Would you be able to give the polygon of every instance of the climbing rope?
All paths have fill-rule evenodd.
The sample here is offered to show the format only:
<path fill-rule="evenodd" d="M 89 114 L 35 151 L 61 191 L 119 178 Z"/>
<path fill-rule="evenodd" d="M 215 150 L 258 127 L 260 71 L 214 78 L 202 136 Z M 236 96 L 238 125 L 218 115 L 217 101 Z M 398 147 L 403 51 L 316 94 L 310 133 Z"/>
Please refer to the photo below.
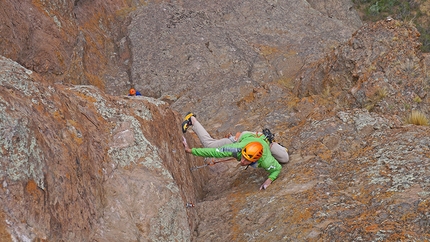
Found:
<path fill-rule="evenodd" d="M 191 171 L 206 167 L 207 166 L 212 166 L 219 163 L 229 161 L 235 160 L 235 158 L 231 157 L 224 159 L 219 159 L 206 157 L 204 160 L 204 163 L 206 164 L 199 166 L 195 166 L 190 168 Z"/>

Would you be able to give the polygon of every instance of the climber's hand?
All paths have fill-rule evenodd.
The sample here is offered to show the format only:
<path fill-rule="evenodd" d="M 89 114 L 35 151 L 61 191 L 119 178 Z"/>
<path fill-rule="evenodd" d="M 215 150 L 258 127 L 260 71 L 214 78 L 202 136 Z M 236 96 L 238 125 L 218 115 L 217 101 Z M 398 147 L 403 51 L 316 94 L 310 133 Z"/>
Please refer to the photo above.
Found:
<path fill-rule="evenodd" d="M 269 178 L 260 186 L 260 190 L 267 189 L 268 185 L 269 187 L 270 185 L 272 182 L 273 181 Z"/>
<path fill-rule="evenodd" d="M 183 136 L 182 142 L 184 146 L 184 148 L 187 153 L 191 153 L 191 149 L 189 147 L 185 137 Z"/>

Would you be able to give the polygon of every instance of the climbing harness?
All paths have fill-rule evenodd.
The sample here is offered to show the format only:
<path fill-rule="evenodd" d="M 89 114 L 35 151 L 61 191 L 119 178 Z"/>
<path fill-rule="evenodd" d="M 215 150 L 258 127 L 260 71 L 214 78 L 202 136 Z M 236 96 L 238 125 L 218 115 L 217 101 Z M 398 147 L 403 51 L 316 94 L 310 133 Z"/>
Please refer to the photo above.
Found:
<path fill-rule="evenodd" d="M 225 159 L 219 159 L 206 157 L 204 160 L 204 163 L 206 164 L 199 166 L 195 166 L 190 168 L 191 171 L 206 167 L 207 166 L 212 166 L 219 163 L 233 160 L 235 159 L 234 157 L 230 157 Z"/>

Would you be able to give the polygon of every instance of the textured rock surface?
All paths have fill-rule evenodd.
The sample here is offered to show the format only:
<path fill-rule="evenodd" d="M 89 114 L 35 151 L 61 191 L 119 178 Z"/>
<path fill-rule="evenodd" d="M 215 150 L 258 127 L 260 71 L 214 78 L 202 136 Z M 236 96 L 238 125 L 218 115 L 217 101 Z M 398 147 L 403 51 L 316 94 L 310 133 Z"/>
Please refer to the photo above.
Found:
<path fill-rule="evenodd" d="M 404 124 L 404 118 L 413 110 L 419 110 L 428 116 L 428 94 L 430 82 L 425 67 L 426 58 L 419 52 L 416 30 L 405 24 L 397 21 L 389 22 L 382 21 L 362 28 L 347 42 L 328 53 L 327 57 L 306 67 L 297 80 L 293 93 L 284 93 L 286 100 L 274 105 L 268 105 L 269 94 L 277 93 L 272 89 L 261 89 L 254 92 L 257 98 L 249 100 L 248 105 L 257 107 L 264 104 L 274 109 L 265 119 L 277 133 L 278 140 L 289 148 L 291 155 L 291 162 L 285 166 L 280 178 L 266 191 L 262 192 L 257 190 L 265 178 L 264 172 L 233 168 L 231 175 L 211 180 L 207 188 L 211 191 L 198 205 L 200 222 L 196 241 L 219 240 L 256 241 L 405 241 L 426 241 L 430 239 L 429 166 L 430 159 L 429 128 Z M 210 206 L 221 208 L 217 214 L 226 219 L 214 219 L 214 212 L 206 208 Z M 387 92 L 383 95 L 376 91 L 386 87 Z M 359 97 L 353 94 L 360 91 L 364 94 Z M 360 43 L 361 48 L 355 48 L 353 43 Z M 418 92 L 422 99 L 413 98 Z"/>
<path fill-rule="evenodd" d="M 192 110 L 200 114 L 202 119 L 232 125 L 240 122 L 240 116 L 230 116 L 231 113 L 250 112 L 254 110 L 242 110 L 243 97 L 254 95 L 255 89 L 261 89 L 270 84 L 283 91 L 304 64 L 322 57 L 327 50 L 350 38 L 352 33 L 360 26 L 361 22 L 350 1 L 346 4 L 339 4 L 347 1 L 321 1 L 325 3 L 311 4 L 304 0 L 286 1 L 219 1 L 210 4 L 191 0 L 174 3 L 150 3 L 137 9 L 131 16 L 132 20 L 128 30 L 133 54 L 132 77 L 136 86 L 147 95 L 166 100 L 172 103 L 173 108 L 183 113 Z M 257 111 L 256 115 L 263 116 L 265 111 Z M 329 13 L 328 8 L 336 11 Z"/>
<path fill-rule="evenodd" d="M 120 237 L 124 241 L 175 241 L 189 240 L 192 228 L 196 225 L 196 213 L 185 209 L 185 203 L 194 201 L 200 192 L 203 182 L 200 175 L 190 176 L 190 168 L 194 162 L 185 163 L 183 148 L 176 138 L 180 136 L 177 126 L 179 119 L 166 103 L 149 98 L 108 97 L 93 86 L 80 86 L 46 85 L 35 74 L 12 61 L 2 57 L 0 75 L 0 97 L 1 162 L 0 179 L 2 183 L 0 194 L 2 205 L 2 218 L 0 226 L 5 233 L 3 241 L 31 241 L 36 240 L 61 241 L 113 241 Z"/>
<path fill-rule="evenodd" d="M 430 163 L 429 132 L 429 127 L 400 126 L 391 120 L 365 110 L 340 111 L 333 117 L 320 120 L 310 119 L 302 126 L 293 129 L 291 146 L 298 150 L 291 158 L 290 163 L 285 166 L 281 177 L 264 192 L 258 191 L 258 186 L 265 180 L 263 172 L 248 169 L 238 168 L 236 174 L 210 181 L 212 192 L 198 205 L 200 222 L 196 241 L 220 241 L 224 240 L 243 241 L 345 241 L 425 241 L 429 239 L 430 217 L 429 161 Z M 217 207 L 220 211 L 213 211 L 207 207 Z"/>
<path fill-rule="evenodd" d="M 0 179 L 1 183 L 0 240 L 7 241 L 222 241 L 430 241 L 430 133 L 429 126 L 406 125 L 403 119 L 413 110 L 419 110 L 428 116 L 429 80 L 427 69 L 429 58 L 420 54 L 416 30 L 408 24 L 393 20 L 362 26 L 349 1 L 221 1 L 213 2 L 185 1 L 170 2 L 158 1 L 27 1 L 2 1 L 0 53 L 20 63 L 0 57 Z M 205 161 L 185 154 L 180 142 L 180 117 L 173 109 L 181 112 L 196 111 L 200 120 L 216 138 L 231 132 L 270 128 L 291 153 L 291 162 L 285 165 L 280 177 L 265 192 L 257 189 L 266 177 L 265 171 L 237 166 L 237 162 L 228 161 L 198 169 Z M 150 97 L 109 96 L 123 93 L 132 84 Z M 186 136 L 193 146 L 199 146 L 191 129 Z M 196 206 L 186 208 L 188 201 Z"/>
<path fill-rule="evenodd" d="M 321 94 L 334 97 L 341 105 L 364 108 L 380 113 L 395 114 L 403 116 L 412 109 L 417 109 L 429 113 L 427 96 L 429 88 L 428 75 L 425 65 L 425 58 L 419 49 L 420 44 L 418 40 L 419 33 L 407 23 L 392 20 L 388 21 L 381 21 L 376 24 L 364 27 L 357 31 L 347 44 L 340 46 L 318 62 L 312 63 L 312 67 L 306 68 L 295 86 L 299 97 Z"/>
<path fill-rule="evenodd" d="M 361 23 L 350 1 L 343 0 L 309 1 L 300 0 L 290 1 L 219 1 L 215 3 L 203 3 L 192 0 L 171 3 L 160 1 L 153 2 L 112 0 L 80 1 L 70 0 L 59 3 L 48 1 L 19 1 L 13 0 L 2 3 L 0 19 L 2 23 L 0 34 L 0 54 L 16 61 L 28 69 L 35 71 L 54 83 L 91 84 L 110 94 L 125 94 L 130 86 L 135 86 L 147 96 L 159 98 L 173 104 L 173 108 L 183 113 L 193 110 L 201 114 L 201 118 L 210 117 L 215 123 L 226 123 L 219 131 L 224 131 L 231 125 L 242 122 L 241 117 L 229 113 L 256 112 L 251 109 L 242 110 L 247 103 L 246 97 L 253 97 L 257 89 L 275 89 L 279 92 L 283 92 L 292 85 L 291 81 L 303 65 L 324 55 L 325 51 L 348 39 Z M 258 113 L 260 117 L 266 114 L 265 110 Z M 220 110 L 216 114 L 210 110 Z"/>
<path fill-rule="evenodd" d="M 91 84 L 108 93 L 124 94 L 131 84 L 131 80 L 128 74 L 130 67 L 130 54 L 129 47 L 124 26 L 127 22 L 127 14 L 133 10 L 142 1 L 129 1 L 115 0 L 109 1 L 99 0 L 91 1 L 75 0 L 55 1 L 33 0 L 6 0 L 1 2 L 0 13 L 0 54 L 16 61 L 25 67 L 42 75 L 52 83 Z"/>

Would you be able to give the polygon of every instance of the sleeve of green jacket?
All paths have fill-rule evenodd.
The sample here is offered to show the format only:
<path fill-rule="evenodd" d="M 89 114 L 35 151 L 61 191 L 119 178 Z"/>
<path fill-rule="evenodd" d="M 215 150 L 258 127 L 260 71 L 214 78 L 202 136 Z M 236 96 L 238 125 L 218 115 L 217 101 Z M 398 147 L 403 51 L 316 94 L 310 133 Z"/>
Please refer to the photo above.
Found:
<path fill-rule="evenodd" d="M 258 167 L 261 167 L 265 169 L 269 174 L 268 178 L 272 180 L 272 181 L 276 180 L 281 171 L 282 167 L 276 160 L 277 159 L 273 159 L 273 160 L 270 165 L 266 166 L 263 166 L 263 162 L 261 163 L 259 163 Z"/>
<path fill-rule="evenodd" d="M 224 147 L 214 148 L 193 148 L 191 149 L 191 153 L 196 156 L 207 157 L 220 158 L 229 157 L 233 157 L 239 160 L 240 160 L 240 155 L 241 149 L 240 147 L 236 147 L 222 146 Z"/>

